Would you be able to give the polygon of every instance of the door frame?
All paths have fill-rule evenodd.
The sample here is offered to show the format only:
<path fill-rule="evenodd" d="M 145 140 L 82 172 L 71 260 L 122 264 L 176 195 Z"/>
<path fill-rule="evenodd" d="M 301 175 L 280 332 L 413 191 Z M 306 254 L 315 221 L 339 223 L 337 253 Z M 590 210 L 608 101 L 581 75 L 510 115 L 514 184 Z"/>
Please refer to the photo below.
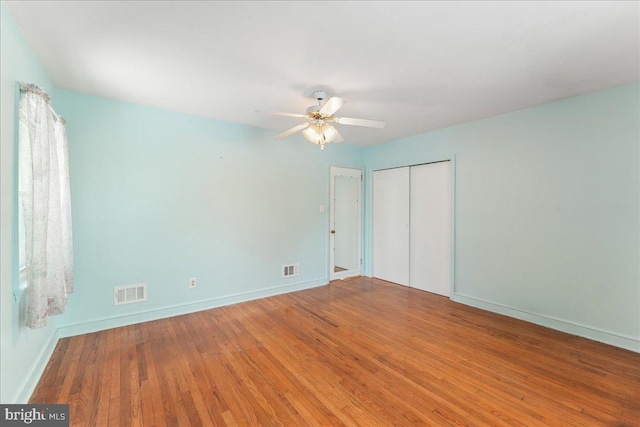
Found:
<path fill-rule="evenodd" d="M 329 228 L 328 232 L 329 238 L 329 281 L 334 280 L 357 276 L 361 276 L 363 262 L 362 249 L 362 235 L 363 231 L 362 210 L 363 206 L 362 199 L 363 173 L 363 169 L 330 166 L 330 189 L 329 212 Z M 342 271 L 337 273 L 335 271 L 335 234 L 330 232 L 334 230 L 335 218 L 335 176 L 345 176 L 359 179 L 359 184 L 357 187 L 357 214 L 358 222 L 357 226 L 358 230 L 357 242 L 359 263 L 356 269 Z"/>

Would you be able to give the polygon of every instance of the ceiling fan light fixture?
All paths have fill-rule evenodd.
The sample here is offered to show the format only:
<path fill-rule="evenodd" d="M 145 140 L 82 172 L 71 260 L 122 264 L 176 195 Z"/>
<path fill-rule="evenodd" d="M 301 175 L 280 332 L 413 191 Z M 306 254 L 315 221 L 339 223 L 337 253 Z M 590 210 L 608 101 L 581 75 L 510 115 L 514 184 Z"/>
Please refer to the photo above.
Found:
<path fill-rule="evenodd" d="M 307 140 L 319 146 L 324 149 L 326 143 L 341 143 L 345 141 L 333 125 L 351 125 L 374 128 L 385 128 L 385 123 L 381 121 L 364 119 L 339 117 L 334 117 L 334 115 L 346 102 L 344 99 L 333 96 L 327 99 L 328 93 L 322 90 L 317 90 L 312 93 L 312 97 L 317 99 L 318 105 L 308 107 L 304 115 L 300 114 L 272 111 L 257 111 L 269 114 L 306 119 L 306 121 L 288 130 L 277 135 L 275 139 L 282 139 L 300 131 Z"/>
<path fill-rule="evenodd" d="M 332 142 L 336 138 L 337 134 L 337 130 L 332 126 L 327 124 L 323 124 L 313 123 L 308 126 L 303 132 L 303 136 L 309 141 L 322 146 L 323 144 Z"/>

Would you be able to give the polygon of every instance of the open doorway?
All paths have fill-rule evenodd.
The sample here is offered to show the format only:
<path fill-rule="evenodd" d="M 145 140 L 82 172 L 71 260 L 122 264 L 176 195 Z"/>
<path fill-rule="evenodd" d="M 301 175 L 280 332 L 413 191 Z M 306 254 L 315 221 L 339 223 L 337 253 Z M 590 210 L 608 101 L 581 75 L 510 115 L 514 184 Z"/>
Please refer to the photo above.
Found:
<path fill-rule="evenodd" d="M 362 181 L 362 171 L 358 169 L 331 167 L 330 202 L 330 280 L 356 276 L 361 275 L 362 253 L 361 240 L 362 232 L 361 203 Z"/>

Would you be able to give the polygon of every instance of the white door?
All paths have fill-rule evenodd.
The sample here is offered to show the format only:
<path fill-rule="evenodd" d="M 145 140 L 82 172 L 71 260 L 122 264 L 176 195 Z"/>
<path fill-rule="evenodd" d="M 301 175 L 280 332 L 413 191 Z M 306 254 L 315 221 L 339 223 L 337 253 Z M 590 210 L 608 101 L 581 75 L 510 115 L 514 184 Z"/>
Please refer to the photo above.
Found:
<path fill-rule="evenodd" d="M 450 297 L 451 223 L 451 172 L 450 161 L 415 166 L 411 166 L 410 215 L 410 286 Z"/>
<path fill-rule="evenodd" d="M 362 171 L 357 169 L 331 167 L 330 198 L 330 280 L 356 276 L 361 274 L 361 227 L 361 201 Z"/>
<path fill-rule="evenodd" d="M 373 205 L 373 237 L 374 257 L 373 273 L 374 277 L 407 286 L 409 285 L 409 187 L 410 172 L 408 167 L 384 170 L 374 172 Z"/>

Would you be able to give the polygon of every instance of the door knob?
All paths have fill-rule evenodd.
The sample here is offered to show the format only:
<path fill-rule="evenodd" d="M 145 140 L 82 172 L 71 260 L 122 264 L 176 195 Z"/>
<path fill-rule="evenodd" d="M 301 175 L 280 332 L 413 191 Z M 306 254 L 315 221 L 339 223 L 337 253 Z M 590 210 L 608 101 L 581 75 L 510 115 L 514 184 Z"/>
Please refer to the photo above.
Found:
<path fill-rule="evenodd" d="M 331 234 L 335 234 L 335 230 L 331 230 Z"/>

